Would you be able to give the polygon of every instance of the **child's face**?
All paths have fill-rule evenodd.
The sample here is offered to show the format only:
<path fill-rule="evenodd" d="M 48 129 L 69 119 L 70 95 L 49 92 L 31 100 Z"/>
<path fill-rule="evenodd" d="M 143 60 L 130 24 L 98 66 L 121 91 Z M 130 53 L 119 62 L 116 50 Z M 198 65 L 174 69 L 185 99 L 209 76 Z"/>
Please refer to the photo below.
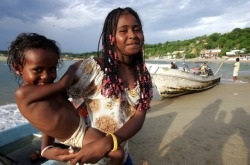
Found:
<path fill-rule="evenodd" d="M 133 15 L 128 13 L 123 13 L 125 14 L 120 15 L 117 26 L 116 35 L 116 45 L 118 50 L 118 54 L 127 56 L 136 55 L 140 50 L 141 52 L 143 41 L 143 36 L 141 28 L 138 23 L 136 19 Z"/>
<path fill-rule="evenodd" d="M 25 52 L 25 63 L 21 71 L 20 70 L 21 75 L 23 78 L 24 84 L 37 85 L 41 85 L 53 83 L 57 76 L 57 70 L 58 58 L 56 54 L 52 51 L 44 49 L 32 49 Z"/>

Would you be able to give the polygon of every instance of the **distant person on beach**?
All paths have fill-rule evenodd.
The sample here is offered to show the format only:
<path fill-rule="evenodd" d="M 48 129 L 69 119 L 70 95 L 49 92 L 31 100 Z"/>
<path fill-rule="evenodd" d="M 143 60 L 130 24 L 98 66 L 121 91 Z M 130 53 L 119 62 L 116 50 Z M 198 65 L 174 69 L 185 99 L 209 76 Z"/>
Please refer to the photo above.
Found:
<path fill-rule="evenodd" d="M 72 98 L 74 103 L 79 105 L 84 103 L 88 113 L 91 127 L 96 128 L 104 132 L 110 132 L 114 134 L 118 140 L 118 144 L 124 147 L 125 154 L 124 165 L 132 165 L 133 163 L 129 154 L 128 145 L 128 140 L 136 134 L 142 127 L 145 119 L 146 113 L 150 108 L 150 104 L 153 94 L 151 77 L 146 67 L 143 54 L 144 42 L 144 38 L 141 21 L 138 15 L 133 9 L 127 7 L 125 8 L 117 8 L 108 13 L 104 23 L 99 43 L 102 43 L 102 57 L 90 58 L 84 60 L 80 66 L 78 72 L 81 78 L 77 83 L 68 90 L 68 94 Z M 109 159 L 104 157 L 105 153 L 113 148 L 113 144 L 112 139 L 102 138 L 102 139 L 84 146 L 80 151 L 75 159 L 71 161 L 73 165 L 78 162 L 95 163 L 109 165 Z M 60 150 L 47 149 L 47 155 L 61 155 Z M 106 146 L 109 146 L 108 150 Z"/>
<path fill-rule="evenodd" d="M 240 64 L 239 60 L 240 62 L 239 58 L 236 58 L 236 61 L 234 65 L 233 78 L 233 82 L 234 82 L 238 80 L 238 75 L 240 68 Z"/>
<path fill-rule="evenodd" d="M 70 66 L 62 78 L 58 82 L 54 82 L 57 77 L 57 68 L 60 63 L 60 48 L 58 47 L 56 42 L 36 33 L 22 33 L 10 44 L 7 62 L 11 70 L 17 78 L 21 78 L 22 82 L 16 92 L 16 101 L 21 114 L 34 126 L 43 133 L 51 137 L 50 145 L 42 145 L 41 149 L 42 149 L 41 155 L 47 158 L 53 157 L 53 155 L 45 154 L 48 149 L 53 148 L 54 138 L 58 139 L 62 143 L 68 146 L 76 147 L 80 149 L 89 143 L 96 141 L 101 138 L 105 137 L 106 141 L 110 141 L 112 139 L 113 152 L 108 152 L 107 152 L 107 156 L 111 158 L 111 164 L 116 165 L 122 164 L 124 155 L 123 149 L 118 150 L 117 140 L 113 134 L 109 132 L 106 134 L 96 129 L 87 126 L 84 121 L 66 95 L 66 90 L 75 82 L 80 78 L 76 76 L 76 71 L 81 63 L 81 61 Z M 74 159 L 78 154 L 69 154 L 63 159 Z M 109 144 L 107 147 L 103 146 L 106 150 L 109 151 Z M 69 149 L 64 150 L 64 152 L 69 153 Z"/>

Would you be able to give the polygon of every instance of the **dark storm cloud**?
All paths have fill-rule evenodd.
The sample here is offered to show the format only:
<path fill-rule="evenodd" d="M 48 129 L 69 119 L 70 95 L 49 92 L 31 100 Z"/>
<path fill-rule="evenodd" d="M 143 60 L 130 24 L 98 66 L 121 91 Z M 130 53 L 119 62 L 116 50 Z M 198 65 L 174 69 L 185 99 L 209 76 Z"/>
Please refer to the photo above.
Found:
<path fill-rule="evenodd" d="M 250 27 L 250 1 L 246 0 L 166 0 L 145 0 L 143 1 L 133 0 L 47 0 L 1 0 L 0 7 L 0 31 L 1 35 L 0 42 L 0 50 L 5 50 L 10 42 L 21 32 L 34 32 L 42 34 L 59 42 L 63 51 L 72 52 L 78 52 L 95 51 L 101 31 L 104 20 L 108 12 L 115 8 L 128 6 L 134 8 L 140 16 L 142 21 L 146 43 L 162 43 L 168 41 L 188 39 L 202 35 L 208 35 L 216 32 L 223 33 L 232 31 L 235 28 L 241 28 Z"/>
<path fill-rule="evenodd" d="M 1 0 L 0 11 L 0 17 L 1 19 L 6 18 L 18 19 L 24 22 L 35 22 L 45 16 L 51 16 L 60 17 L 61 13 L 61 11 L 67 4 L 62 1 L 41 0 Z"/>

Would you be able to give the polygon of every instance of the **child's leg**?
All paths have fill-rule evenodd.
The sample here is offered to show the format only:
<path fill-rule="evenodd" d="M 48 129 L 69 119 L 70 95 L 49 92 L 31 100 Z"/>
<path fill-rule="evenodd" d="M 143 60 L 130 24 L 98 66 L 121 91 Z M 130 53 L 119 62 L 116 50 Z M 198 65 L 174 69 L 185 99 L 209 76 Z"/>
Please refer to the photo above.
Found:
<path fill-rule="evenodd" d="M 105 136 L 105 133 L 102 132 L 98 130 L 88 126 L 85 131 L 85 134 L 83 140 L 83 146 L 92 142 L 96 141 L 101 138 Z"/>

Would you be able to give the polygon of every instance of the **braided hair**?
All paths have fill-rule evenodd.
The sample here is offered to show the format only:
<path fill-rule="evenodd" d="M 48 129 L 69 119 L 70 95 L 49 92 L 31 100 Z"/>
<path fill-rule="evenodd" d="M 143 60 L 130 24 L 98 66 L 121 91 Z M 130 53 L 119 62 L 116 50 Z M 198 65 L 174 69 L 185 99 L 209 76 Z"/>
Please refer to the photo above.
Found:
<path fill-rule="evenodd" d="M 14 69 L 13 66 L 14 65 L 19 66 L 21 70 L 25 64 L 25 53 L 27 50 L 40 48 L 54 51 L 56 54 L 58 58 L 58 66 L 62 66 L 62 62 L 60 59 L 60 52 L 61 52 L 57 42 L 53 40 L 49 39 L 48 39 L 44 36 L 40 35 L 36 33 L 20 33 L 16 38 L 16 40 L 12 41 L 8 49 L 8 52 L 7 63 L 9 67 L 10 71 L 14 73 L 14 77 L 18 84 L 20 85 L 21 75 L 17 74 Z"/>
<path fill-rule="evenodd" d="M 120 93 L 124 92 L 124 86 L 122 80 L 119 75 L 118 66 L 118 54 L 117 54 L 114 42 L 115 42 L 115 37 L 118 21 L 121 14 L 128 13 L 133 15 L 136 19 L 140 27 L 142 27 L 142 24 L 138 15 L 132 8 L 127 7 L 125 8 L 117 8 L 111 11 L 107 16 L 105 20 L 101 36 L 100 37 L 98 45 L 98 49 L 99 51 L 100 41 L 102 41 L 102 56 L 104 59 L 104 76 L 102 88 L 102 95 L 109 97 L 111 96 L 115 96 L 117 97 Z M 152 84 L 151 77 L 146 67 L 145 62 L 143 56 L 143 48 L 138 54 L 134 56 L 135 58 L 132 63 L 136 69 L 135 73 L 137 73 L 136 78 L 139 83 L 140 91 L 140 98 L 139 103 L 142 103 L 142 107 L 141 110 L 146 110 L 150 109 L 150 102 L 153 96 L 152 89 Z"/>

